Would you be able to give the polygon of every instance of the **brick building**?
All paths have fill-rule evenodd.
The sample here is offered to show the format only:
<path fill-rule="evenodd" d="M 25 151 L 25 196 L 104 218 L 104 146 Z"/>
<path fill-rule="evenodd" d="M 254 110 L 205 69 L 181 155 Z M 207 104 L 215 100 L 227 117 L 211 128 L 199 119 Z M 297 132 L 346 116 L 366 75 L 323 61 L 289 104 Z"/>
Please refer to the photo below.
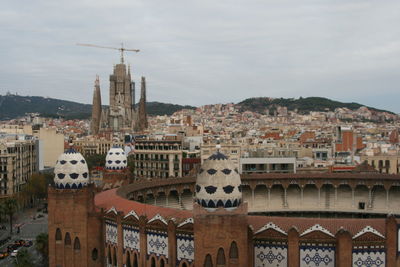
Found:
<path fill-rule="evenodd" d="M 385 266 L 389 267 L 400 266 L 400 249 L 398 245 L 400 234 L 400 221 L 394 215 L 398 216 L 400 212 L 381 212 L 380 218 L 318 218 L 268 216 L 249 212 L 244 186 L 250 186 L 255 188 L 263 182 L 270 188 L 279 185 L 289 188 L 294 183 L 316 185 L 320 190 L 326 181 L 337 182 L 337 187 L 344 183 L 356 187 L 366 178 L 366 185 L 373 187 L 378 180 L 386 186 L 398 187 L 398 177 L 387 175 L 368 176 L 360 175 L 340 176 L 320 174 L 309 177 L 305 175 L 288 174 L 241 177 L 234 169 L 234 163 L 221 153 L 214 154 L 204 162 L 196 178 L 190 177 L 137 182 L 115 189 L 97 192 L 87 175 L 87 168 L 80 153 L 70 151 L 60 156 L 55 169 L 55 185 L 49 188 L 49 232 L 50 266 L 105 266 L 184 267 L 203 266 L 207 267 L 222 266 L 253 267 L 270 266 L 324 266 L 329 267 L 340 266 Z M 170 193 L 176 191 L 182 192 L 196 192 L 192 209 L 163 207 L 162 203 L 168 202 Z M 287 198 L 289 205 L 282 206 L 282 211 L 291 209 L 288 190 L 282 195 L 277 194 L 276 199 Z M 265 203 L 276 201 L 275 195 L 263 194 Z M 156 195 L 154 204 L 144 203 L 150 194 Z M 304 201 L 313 196 L 304 194 Z M 361 195 L 353 193 L 357 200 Z M 320 191 L 315 196 L 321 197 Z M 363 217 L 368 217 L 366 212 Z"/>

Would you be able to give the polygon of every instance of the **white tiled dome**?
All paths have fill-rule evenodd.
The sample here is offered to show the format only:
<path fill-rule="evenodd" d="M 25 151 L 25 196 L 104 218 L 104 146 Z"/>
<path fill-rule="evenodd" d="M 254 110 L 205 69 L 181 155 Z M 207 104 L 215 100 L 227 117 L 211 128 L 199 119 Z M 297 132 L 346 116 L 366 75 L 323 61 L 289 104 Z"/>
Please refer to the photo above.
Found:
<path fill-rule="evenodd" d="M 106 157 L 106 161 L 105 165 L 106 169 L 111 170 L 121 170 L 126 168 L 127 166 L 127 157 L 123 149 L 119 147 L 112 147 L 108 152 Z"/>
<path fill-rule="evenodd" d="M 233 209 L 240 205 L 242 199 L 241 184 L 240 176 L 233 162 L 220 152 L 217 152 L 204 161 L 196 180 L 196 195 L 195 199 L 197 203 L 207 209 L 212 210 L 219 207 L 223 207 L 227 209 Z"/>
<path fill-rule="evenodd" d="M 55 174 L 54 181 L 56 188 L 63 189 L 79 189 L 88 184 L 90 180 L 89 177 L 88 167 L 85 160 L 81 154 L 72 149 L 70 149 L 64 153 L 60 155 L 56 163 L 54 171 Z"/>

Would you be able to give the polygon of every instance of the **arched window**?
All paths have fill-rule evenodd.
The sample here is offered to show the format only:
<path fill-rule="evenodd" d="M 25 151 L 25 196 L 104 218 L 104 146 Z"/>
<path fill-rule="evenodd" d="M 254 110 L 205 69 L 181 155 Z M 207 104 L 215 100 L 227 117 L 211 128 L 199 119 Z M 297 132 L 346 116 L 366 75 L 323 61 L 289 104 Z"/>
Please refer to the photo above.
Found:
<path fill-rule="evenodd" d="M 92 251 L 92 260 L 95 261 L 98 259 L 98 251 L 95 247 Z"/>
<path fill-rule="evenodd" d="M 114 266 L 118 266 L 117 260 L 117 256 L 116 249 L 114 246 L 113 251 L 113 262 Z"/>
<path fill-rule="evenodd" d="M 182 267 L 188 267 L 186 263 L 184 263 L 183 262 Z"/>
<path fill-rule="evenodd" d="M 207 254 L 205 258 L 204 265 L 204 267 L 213 267 L 212 259 L 210 254 Z"/>
<path fill-rule="evenodd" d="M 108 264 L 112 265 L 110 264 L 112 264 L 112 259 L 110 247 L 108 247 Z"/>
<path fill-rule="evenodd" d="M 126 262 L 125 266 L 128 267 L 133 267 L 131 265 L 130 254 L 127 250 L 126 254 L 127 252 Z"/>
<path fill-rule="evenodd" d="M 161 259 L 160 261 L 160 265 L 158 266 L 162 267 L 165 267 L 164 259 Z"/>
<path fill-rule="evenodd" d="M 233 259 L 237 259 L 238 257 L 238 249 L 237 245 L 235 241 L 234 240 L 231 244 L 229 255 L 230 258 Z"/>
<path fill-rule="evenodd" d="M 218 251 L 217 258 L 217 262 L 216 266 L 218 267 L 222 267 L 225 266 L 226 262 L 225 261 L 225 256 L 224 251 L 221 247 Z"/>
<path fill-rule="evenodd" d="M 60 229 L 58 228 L 56 229 L 55 240 L 57 241 L 62 240 L 62 234 Z"/>
<path fill-rule="evenodd" d="M 138 267 L 138 261 L 136 253 L 134 253 L 133 256 L 134 257 L 133 262 L 133 267 Z"/>
<path fill-rule="evenodd" d="M 154 257 L 151 259 L 151 267 L 156 267 L 156 265 Z"/>
<path fill-rule="evenodd" d="M 74 250 L 80 250 L 80 242 L 78 237 L 76 237 L 74 241 Z"/>
<path fill-rule="evenodd" d="M 64 241 L 65 245 L 71 245 L 71 241 L 70 234 L 67 232 L 65 235 L 65 240 Z"/>

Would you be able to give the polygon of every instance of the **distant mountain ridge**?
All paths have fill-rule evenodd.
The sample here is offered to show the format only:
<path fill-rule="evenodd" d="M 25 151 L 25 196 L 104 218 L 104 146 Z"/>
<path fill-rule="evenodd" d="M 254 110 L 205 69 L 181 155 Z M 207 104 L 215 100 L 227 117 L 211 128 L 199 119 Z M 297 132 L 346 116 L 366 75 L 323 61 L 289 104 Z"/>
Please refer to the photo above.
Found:
<path fill-rule="evenodd" d="M 301 97 L 297 99 L 291 98 L 280 98 L 258 97 L 255 98 L 249 98 L 242 101 L 237 104 L 237 108 L 238 106 L 241 111 L 250 111 L 257 112 L 262 114 L 266 113 L 267 108 L 270 113 L 276 110 L 277 106 L 286 107 L 288 111 L 292 111 L 297 110 L 297 112 L 301 114 L 305 114 L 311 111 L 333 111 L 337 108 L 347 108 L 351 110 L 355 110 L 360 108 L 364 106 L 368 108 L 369 110 L 377 112 L 386 112 L 392 114 L 396 114 L 392 112 L 362 105 L 354 102 L 349 103 L 345 103 L 321 97 L 309 97 L 303 98 Z"/>
<path fill-rule="evenodd" d="M 0 120 L 4 120 L 17 118 L 23 116 L 27 113 L 38 113 L 43 116 L 52 117 L 62 117 L 68 119 L 87 119 L 91 117 L 91 113 L 92 105 L 57 99 L 37 96 L 23 96 L 11 94 L 0 95 Z M 156 102 L 147 102 L 147 111 L 149 115 L 170 115 L 182 109 L 194 109 L 196 107 Z"/>
<path fill-rule="evenodd" d="M 38 113 L 42 116 L 53 117 L 62 117 L 68 119 L 89 119 L 91 115 L 91 111 L 92 105 L 57 99 L 37 96 L 23 96 L 11 94 L 0 95 L 0 120 L 4 120 L 17 118 L 23 116 L 27 113 Z M 364 106 L 358 103 L 344 103 L 320 97 L 311 97 L 295 99 L 291 98 L 279 98 L 257 97 L 245 99 L 235 105 L 242 111 L 251 111 L 265 114 L 266 110 L 273 112 L 278 106 L 287 107 L 288 111 L 292 111 L 296 110 L 300 113 L 304 114 L 313 111 L 333 111 L 337 108 L 346 108 L 354 110 Z M 170 115 L 177 111 L 184 109 L 195 109 L 196 107 L 185 105 L 181 105 L 157 102 L 147 102 L 147 111 L 149 115 Z M 369 110 L 377 112 L 386 112 L 390 114 L 395 114 L 395 113 L 366 106 Z"/>

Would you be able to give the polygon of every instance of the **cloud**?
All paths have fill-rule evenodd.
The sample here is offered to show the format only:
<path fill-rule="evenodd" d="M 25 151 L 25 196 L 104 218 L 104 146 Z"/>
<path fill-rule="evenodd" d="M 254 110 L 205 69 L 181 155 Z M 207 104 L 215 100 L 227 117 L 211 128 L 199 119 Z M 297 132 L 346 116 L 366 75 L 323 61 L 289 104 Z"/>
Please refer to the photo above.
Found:
<path fill-rule="evenodd" d="M 118 46 L 122 41 L 126 47 L 141 48 L 140 54 L 126 54 L 126 61 L 130 63 L 137 84 L 143 74 L 147 79 L 149 100 L 195 105 L 222 102 L 236 102 L 248 97 L 259 96 L 283 97 L 322 96 L 350 102 L 355 101 L 400 112 L 398 105 L 385 97 L 399 98 L 397 87 L 400 81 L 397 71 L 400 66 L 400 30 L 397 24 L 400 16 L 400 2 L 393 0 L 383 1 L 320 1 L 312 0 L 292 1 L 286 0 L 264 1 L 174 1 L 90 1 L 17 1 L 5 0 L 0 11 L 0 94 L 9 91 L 32 95 L 41 95 L 89 103 L 92 98 L 93 82 L 96 74 L 100 75 L 103 101 L 108 103 L 108 76 L 112 71 L 112 66 L 119 61 L 119 55 L 111 50 L 80 47 L 75 43 L 90 43 L 109 46 Z"/>

